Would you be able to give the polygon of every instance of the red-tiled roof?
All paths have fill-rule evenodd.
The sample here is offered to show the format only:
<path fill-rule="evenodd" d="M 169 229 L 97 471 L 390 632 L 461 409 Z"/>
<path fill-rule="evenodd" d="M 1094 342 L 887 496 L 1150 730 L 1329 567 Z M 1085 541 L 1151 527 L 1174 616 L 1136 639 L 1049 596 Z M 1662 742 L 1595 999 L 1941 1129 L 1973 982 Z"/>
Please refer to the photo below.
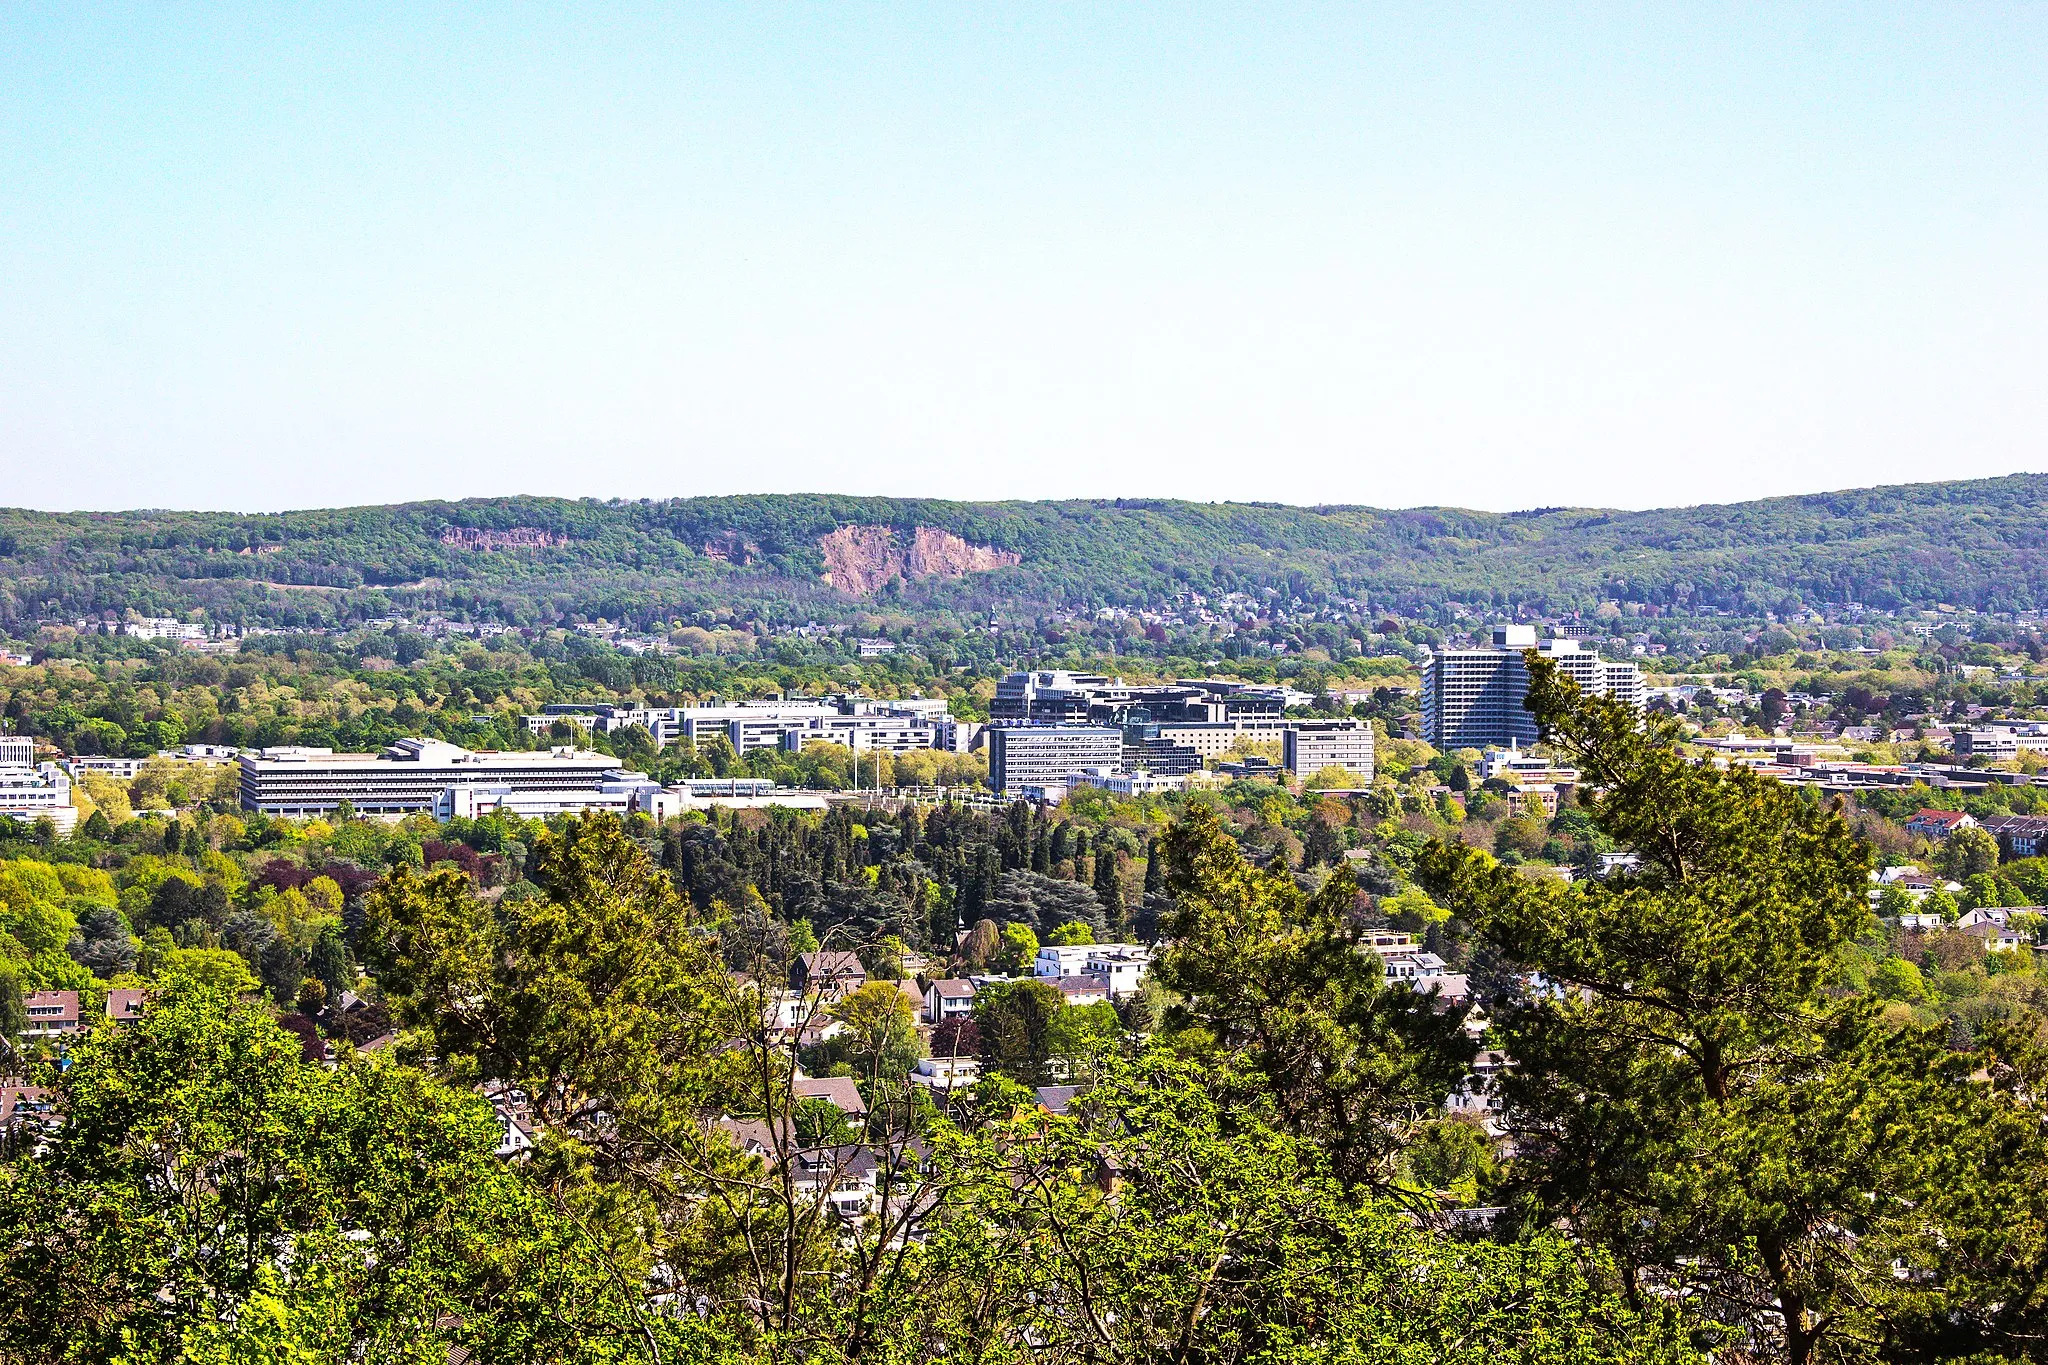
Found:
<path fill-rule="evenodd" d="M 115 988 L 108 991 L 105 1009 L 106 1017 L 115 1020 L 126 1020 L 139 1018 L 148 992 L 142 988 Z"/>

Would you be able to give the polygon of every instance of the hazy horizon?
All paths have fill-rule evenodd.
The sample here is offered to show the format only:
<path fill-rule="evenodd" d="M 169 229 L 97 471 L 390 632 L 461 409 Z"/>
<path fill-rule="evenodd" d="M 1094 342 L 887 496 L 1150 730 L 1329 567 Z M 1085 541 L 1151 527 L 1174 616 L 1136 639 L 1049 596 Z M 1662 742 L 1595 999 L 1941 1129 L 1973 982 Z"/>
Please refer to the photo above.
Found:
<path fill-rule="evenodd" d="M 1391 512 L 1443 509 L 1512 515 L 1559 512 L 1607 512 L 1626 513 L 1685 510 L 1791 498 L 1822 496 L 1949 482 L 1977 482 L 2020 477 L 2039 472 L 2021 470 L 1964 480 L 1916 480 L 1903 483 L 1803 490 L 1716 502 L 1681 502 L 1640 507 L 1588 504 L 1549 504 L 1524 507 L 1494 508 L 1446 502 L 1394 504 L 1325 501 L 1299 502 L 1268 498 L 1185 498 L 1156 494 L 1119 494 L 997 498 L 947 497 L 942 495 L 867 493 L 833 489 L 741 490 L 732 493 L 600 496 L 592 494 L 523 492 L 466 494 L 455 497 L 426 496 L 382 501 L 270 507 L 147 506 L 91 508 L 36 507 L 25 504 L 0 504 L 0 508 L 58 515 L 135 515 L 165 512 L 180 514 L 271 515 L 398 506 L 407 504 L 539 498 L 607 502 L 671 501 L 701 497 L 764 497 L 779 496 L 928 498 L 965 504 L 1066 502 L 1185 502 L 1198 504 L 1283 506 L 1308 510 L 1356 509 Z"/>

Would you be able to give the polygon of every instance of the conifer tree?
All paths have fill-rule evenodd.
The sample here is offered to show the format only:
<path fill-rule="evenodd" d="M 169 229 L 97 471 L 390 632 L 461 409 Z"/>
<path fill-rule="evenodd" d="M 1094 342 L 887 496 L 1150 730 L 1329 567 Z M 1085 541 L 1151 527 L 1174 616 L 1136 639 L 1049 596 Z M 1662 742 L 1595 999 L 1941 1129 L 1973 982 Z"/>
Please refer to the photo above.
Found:
<path fill-rule="evenodd" d="M 1601 880 L 1535 881 L 1459 845 L 1434 844 L 1418 862 L 1419 879 L 1505 958 L 1532 974 L 1533 988 L 1487 1003 L 1497 1041 L 1514 1060 L 1499 1085 L 1516 1157 L 1509 1170 L 1530 1217 L 1565 1225 L 1614 1254 L 1633 1297 L 1680 1292 L 1788 1362 L 1861 1357 L 1878 1343 L 1951 1334 L 1968 1305 L 2032 1303 L 2020 1257 L 2000 1291 L 1952 1297 L 1942 1269 L 1992 1206 L 2027 1231 L 2015 1241 L 2038 1260 L 2041 1197 L 2024 1188 L 2040 1168 L 2038 1129 L 1975 1081 L 1992 1059 L 1952 1050 L 1941 1026 L 1887 1025 L 1881 1001 L 1840 990 L 1842 948 L 1866 927 L 1868 853 L 1835 809 L 1756 772 L 1688 761 L 1673 725 L 1608 698 L 1587 695 L 1531 651 L 1529 706 L 1561 761 L 1581 770 L 1580 800 L 1597 828 L 1640 859 L 1637 869 Z M 2022 1349 L 2025 1311 L 1970 1336 L 1958 1352 Z M 2003 1193 L 1972 1196 L 1989 1178 Z"/>

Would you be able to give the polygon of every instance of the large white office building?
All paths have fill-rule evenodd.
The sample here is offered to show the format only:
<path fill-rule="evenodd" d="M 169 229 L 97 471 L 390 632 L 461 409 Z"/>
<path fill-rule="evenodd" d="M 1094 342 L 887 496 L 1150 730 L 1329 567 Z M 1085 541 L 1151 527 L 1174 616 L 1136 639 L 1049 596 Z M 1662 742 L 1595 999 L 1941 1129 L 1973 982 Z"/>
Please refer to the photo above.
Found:
<path fill-rule="evenodd" d="M 1123 731 L 1113 727 L 1050 725 L 1021 725 L 1017 726 L 992 726 L 987 732 L 991 789 L 1004 794 L 1016 794 L 1026 787 L 1063 787 L 1069 774 L 1093 769 L 1108 775 L 1121 772 Z"/>
<path fill-rule="evenodd" d="M 602 808 L 611 803 L 605 798 L 604 785 L 624 778 L 616 757 L 566 747 L 534 752 L 476 752 L 434 739 L 403 739 L 380 753 L 334 753 L 331 749 L 291 747 L 265 749 L 239 756 L 242 807 L 280 816 L 305 817 L 329 813 L 345 801 L 361 814 L 401 814 L 436 811 L 449 788 L 471 787 L 531 794 L 527 799 L 552 803 L 558 809 Z"/>
<path fill-rule="evenodd" d="M 1644 687 L 1636 664 L 1610 662 L 1577 640 L 1553 639 L 1538 644 L 1533 626 L 1495 626 L 1489 647 L 1435 651 L 1423 669 L 1422 712 L 1424 739 L 1439 749 L 1518 747 L 1535 743 L 1539 735 L 1535 719 L 1524 707 L 1530 683 L 1522 652 L 1534 648 L 1589 694 L 1606 695 L 1640 706 Z"/>

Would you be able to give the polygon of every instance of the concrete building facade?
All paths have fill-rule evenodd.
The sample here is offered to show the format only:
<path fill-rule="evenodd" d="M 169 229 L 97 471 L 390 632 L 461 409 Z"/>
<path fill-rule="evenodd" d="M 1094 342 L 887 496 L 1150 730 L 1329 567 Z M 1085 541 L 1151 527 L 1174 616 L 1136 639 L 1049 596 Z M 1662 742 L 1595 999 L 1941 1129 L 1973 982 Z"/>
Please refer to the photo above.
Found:
<path fill-rule="evenodd" d="M 1283 765 L 1295 779 L 1306 779 L 1328 767 L 1339 767 L 1357 774 L 1369 783 L 1374 775 L 1374 733 L 1368 721 L 1331 719 L 1327 720 L 1296 720 L 1282 735 Z"/>
<path fill-rule="evenodd" d="M 607 778 L 620 775 L 619 761 L 611 756 L 564 747 L 542 752 L 476 752 L 431 739 L 403 739 L 380 753 L 338 753 L 318 748 L 272 748 L 239 756 L 242 807 L 274 815 L 302 817 L 329 813 L 345 801 L 361 814 L 432 812 L 448 789 L 466 787 L 502 788 L 527 793 L 588 793 L 594 805 L 606 804 L 599 795 Z"/>
<path fill-rule="evenodd" d="M 1423 669 L 1422 712 L 1424 739 L 1439 749 L 1521 747 L 1535 743 L 1540 734 L 1535 720 L 1524 708 L 1530 681 L 1522 652 L 1533 648 L 1591 695 L 1607 695 L 1640 707 L 1644 691 L 1638 666 L 1608 661 L 1579 641 L 1556 639 L 1537 644 L 1533 626 L 1507 625 L 1495 627 L 1490 647 L 1435 651 Z"/>
<path fill-rule="evenodd" d="M 1122 733 L 1118 728 L 1056 725 L 993 726 L 987 732 L 990 788 L 1002 794 L 1017 794 L 1024 786 L 1064 786 L 1067 774 L 1092 768 L 1111 773 L 1121 771 Z"/>

